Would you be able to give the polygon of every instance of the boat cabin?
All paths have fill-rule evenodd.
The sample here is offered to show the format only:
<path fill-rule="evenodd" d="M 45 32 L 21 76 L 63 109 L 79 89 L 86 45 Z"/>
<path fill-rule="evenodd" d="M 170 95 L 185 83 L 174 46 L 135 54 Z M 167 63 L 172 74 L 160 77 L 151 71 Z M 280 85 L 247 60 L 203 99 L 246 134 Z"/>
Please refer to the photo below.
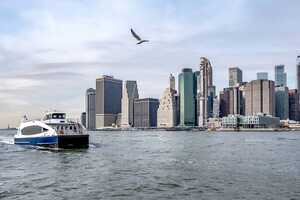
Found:
<path fill-rule="evenodd" d="M 65 113 L 55 112 L 48 112 L 50 113 L 46 113 L 43 119 L 44 122 L 47 123 L 65 123 L 66 119 L 66 115 Z"/>

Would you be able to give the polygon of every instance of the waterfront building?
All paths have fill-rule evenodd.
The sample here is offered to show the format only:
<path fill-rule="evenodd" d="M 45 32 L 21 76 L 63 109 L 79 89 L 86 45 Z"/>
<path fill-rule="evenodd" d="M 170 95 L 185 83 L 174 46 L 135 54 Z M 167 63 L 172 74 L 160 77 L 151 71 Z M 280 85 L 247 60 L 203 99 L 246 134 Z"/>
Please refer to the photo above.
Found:
<path fill-rule="evenodd" d="M 122 104 L 121 111 L 122 109 L 121 122 L 121 127 L 129 127 L 133 126 L 134 120 L 134 100 L 139 98 L 137 83 L 136 81 L 129 80 L 124 82 L 122 93 Z"/>
<path fill-rule="evenodd" d="M 245 90 L 247 82 L 243 82 L 239 84 L 238 88 L 239 88 L 240 97 L 239 101 L 240 99 L 239 105 L 240 103 L 240 113 L 238 114 L 243 115 L 245 115 Z"/>
<path fill-rule="evenodd" d="M 248 115 L 253 115 L 259 113 L 269 114 L 270 115 L 275 116 L 275 85 L 274 81 L 268 80 L 254 80 L 246 84 L 245 91 L 245 114 Z"/>
<path fill-rule="evenodd" d="M 171 74 L 169 78 L 169 87 L 165 89 L 164 93 L 160 100 L 159 105 L 159 107 L 157 111 L 157 126 L 160 127 L 175 127 L 177 124 L 177 116 L 178 98 L 176 97 L 177 91 L 173 88 L 175 88 L 175 77 Z"/>
<path fill-rule="evenodd" d="M 241 114 L 242 110 L 243 110 L 242 105 L 243 107 L 243 98 L 242 93 L 238 86 L 234 87 L 224 88 L 222 92 L 220 92 L 220 116 L 223 117 L 224 117 L 231 114 Z"/>
<path fill-rule="evenodd" d="M 212 67 L 210 62 L 207 58 L 203 57 L 201 57 L 200 60 L 200 73 L 199 80 L 198 99 L 199 106 L 198 107 L 199 111 L 196 111 L 199 113 L 198 122 L 198 126 L 201 127 L 205 127 L 208 119 L 208 90 L 212 85 Z"/>
<path fill-rule="evenodd" d="M 150 98 L 145 98 L 143 99 L 135 99 L 134 104 L 134 127 L 147 128 L 152 127 L 156 127 L 157 125 L 157 110 L 159 106 L 159 101 L 158 99 Z"/>
<path fill-rule="evenodd" d="M 200 112 L 199 108 L 200 104 L 200 100 L 199 102 L 200 97 L 199 93 L 200 87 L 200 71 L 195 71 L 194 74 L 194 90 L 193 90 L 195 106 L 195 115 L 194 120 L 195 118 L 194 126 L 198 126 L 198 120 L 197 120 L 199 116 Z"/>
<path fill-rule="evenodd" d="M 297 75 L 297 90 L 299 93 L 300 89 L 300 55 L 298 55 L 296 61 Z"/>
<path fill-rule="evenodd" d="M 289 119 L 289 92 L 287 87 L 283 86 L 279 86 L 275 87 L 275 116 L 280 118 L 280 120 L 284 120 Z"/>
<path fill-rule="evenodd" d="M 82 112 L 81 115 L 81 123 L 86 129 L 87 125 L 86 127 L 86 120 L 87 122 L 86 117 L 86 112 Z"/>
<path fill-rule="evenodd" d="M 291 89 L 288 94 L 289 96 L 289 118 L 290 120 L 299 121 L 299 94 L 297 89 Z"/>
<path fill-rule="evenodd" d="M 214 98 L 216 97 L 216 88 L 213 84 L 212 86 L 208 86 L 208 92 L 207 107 L 208 105 L 207 109 L 208 117 L 209 118 L 213 117 L 214 113 L 213 115 Z"/>
<path fill-rule="evenodd" d="M 93 130 L 95 129 L 96 115 L 96 90 L 92 88 L 88 88 L 86 92 L 85 103 L 86 121 L 86 128 L 89 130 Z"/>
<path fill-rule="evenodd" d="M 276 65 L 275 68 L 275 86 L 282 86 L 286 87 L 287 85 L 287 74 L 285 72 L 285 68 L 284 70 L 285 66 L 283 65 Z"/>
<path fill-rule="evenodd" d="M 180 101 L 179 99 L 180 105 L 180 125 L 183 126 L 194 126 L 195 124 L 195 112 L 194 83 L 194 75 L 191 68 L 185 68 L 181 71 L 183 72 L 179 74 L 179 84 L 178 82 L 179 89 L 179 93 Z"/>
<path fill-rule="evenodd" d="M 228 115 L 227 117 L 223 117 L 222 120 L 222 128 L 231 128 L 235 129 L 242 128 L 279 128 L 280 126 L 280 119 L 277 117 L 273 117 L 273 116 L 260 113 L 253 115 L 241 116 L 243 115 Z"/>
<path fill-rule="evenodd" d="M 238 86 L 236 85 L 242 82 L 242 70 L 240 68 L 236 67 L 232 67 L 230 68 L 229 69 L 229 87 L 233 87 Z"/>
<path fill-rule="evenodd" d="M 96 80 L 96 128 L 111 127 L 116 125 L 116 122 L 117 116 L 120 112 L 121 114 L 121 108 L 122 86 L 122 80 L 116 79 L 113 77 L 104 75 L 97 79 Z"/>
<path fill-rule="evenodd" d="M 258 72 L 257 75 L 257 80 L 268 80 L 268 73 L 266 72 Z"/>
<path fill-rule="evenodd" d="M 213 118 L 218 118 L 220 115 L 220 104 L 219 100 L 217 96 L 215 96 L 213 102 Z"/>

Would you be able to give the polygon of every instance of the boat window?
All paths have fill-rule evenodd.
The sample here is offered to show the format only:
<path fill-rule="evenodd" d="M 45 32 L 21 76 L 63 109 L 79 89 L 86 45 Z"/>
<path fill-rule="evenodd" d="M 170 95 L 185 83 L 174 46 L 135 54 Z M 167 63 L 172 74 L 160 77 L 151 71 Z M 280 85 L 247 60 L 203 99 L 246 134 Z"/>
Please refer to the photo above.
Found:
<path fill-rule="evenodd" d="M 26 127 L 22 129 L 22 133 L 23 135 L 27 135 L 38 134 L 44 132 L 43 128 L 39 126 L 30 126 Z M 46 129 L 45 129 L 46 131 L 48 130 Z"/>
<path fill-rule="evenodd" d="M 52 119 L 65 119 L 65 114 L 61 113 L 55 113 L 57 114 L 52 114 Z"/>
<path fill-rule="evenodd" d="M 70 126 L 69 129 L 72 130 L 72 126 Z"/>

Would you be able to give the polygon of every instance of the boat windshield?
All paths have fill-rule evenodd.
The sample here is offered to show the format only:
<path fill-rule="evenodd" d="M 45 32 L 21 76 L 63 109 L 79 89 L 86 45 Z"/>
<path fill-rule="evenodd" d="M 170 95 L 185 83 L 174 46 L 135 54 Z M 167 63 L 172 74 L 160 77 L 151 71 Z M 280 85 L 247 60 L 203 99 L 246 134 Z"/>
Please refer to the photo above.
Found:
<path fill-rule="evenodd" d="M 32 126 L 24 127 L 21 132 L 22 132 L 23 135 L 30 135 L 39 134 L 45 132 L 49 131 L 48 130 L 48 129 L 35 125 Z"/>

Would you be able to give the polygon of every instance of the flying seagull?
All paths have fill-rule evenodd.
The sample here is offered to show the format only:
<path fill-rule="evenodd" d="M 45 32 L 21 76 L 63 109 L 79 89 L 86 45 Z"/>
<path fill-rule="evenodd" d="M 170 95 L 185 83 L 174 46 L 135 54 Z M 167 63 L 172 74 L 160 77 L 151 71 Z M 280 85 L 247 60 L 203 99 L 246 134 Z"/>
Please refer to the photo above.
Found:
<path fill-rule="evenodd" d="M 133 29 L 131 29 L 131 32 L 134 38 L 138 40 L 137 45 L 141 44 L 145 42 L 149 42 L 149 40 L 146 40 L 142 39 L 135 33 Z"/>

